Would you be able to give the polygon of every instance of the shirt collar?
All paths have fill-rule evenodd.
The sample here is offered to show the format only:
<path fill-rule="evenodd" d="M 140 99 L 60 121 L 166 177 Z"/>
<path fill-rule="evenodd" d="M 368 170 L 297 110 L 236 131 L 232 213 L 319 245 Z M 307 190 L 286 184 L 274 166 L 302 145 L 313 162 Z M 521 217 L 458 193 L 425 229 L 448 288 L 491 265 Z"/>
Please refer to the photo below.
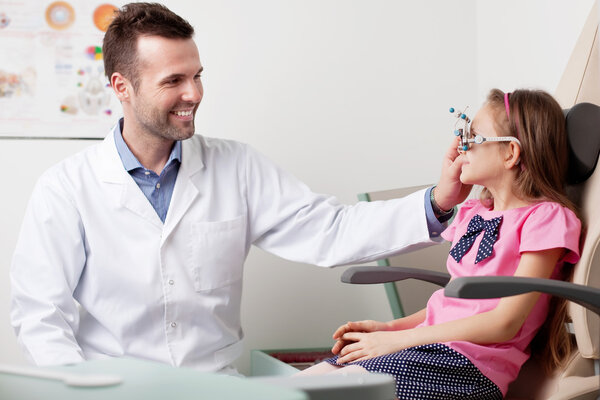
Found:
<path fill-rule="evenodd" d="M 131 151 L 125 142 L 122 136 L 122 131 L 123 119 L 122 117 L 114 130 L 114 139 L 117 150 L 126 171 L 130 172 L 135 169 L 140 168 L 145 169 L 143 166 Z M 181 163 L 181 141 L 176 141 L 171 151 L 170 156 L 165 166 L 170 165 L 175 160 Z"/>

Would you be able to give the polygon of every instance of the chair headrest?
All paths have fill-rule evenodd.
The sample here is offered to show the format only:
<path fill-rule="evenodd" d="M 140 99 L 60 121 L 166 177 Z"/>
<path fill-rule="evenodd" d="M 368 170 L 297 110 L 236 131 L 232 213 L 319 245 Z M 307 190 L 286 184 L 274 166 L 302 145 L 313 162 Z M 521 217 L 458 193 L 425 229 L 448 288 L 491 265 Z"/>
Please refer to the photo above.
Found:
<path fill-rule="evenodd" d="M 568 140 L 569 154 L 569 165 L 567 175 L 567 182 L 570 184 L 576 184 L 585 181 L 593 172 L 596 166 L 600 152 L 600 107 L 594 104 L 588 103 L 580 103 L 564 111 L 566 119 L 566 127 Z"/>

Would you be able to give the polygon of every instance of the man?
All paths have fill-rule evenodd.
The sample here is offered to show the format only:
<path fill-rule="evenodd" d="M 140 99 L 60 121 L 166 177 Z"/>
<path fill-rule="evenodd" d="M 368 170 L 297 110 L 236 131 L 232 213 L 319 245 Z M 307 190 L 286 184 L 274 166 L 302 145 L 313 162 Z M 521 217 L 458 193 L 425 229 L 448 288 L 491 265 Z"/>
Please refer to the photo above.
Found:
<path fill-rule="evenodd" d="M 327 266 L 370 261 L 433 243 L 443 228 L 437 217 L 464 199 L 471 188 L 460 186 L 456 146 L 448 152 L 441 182 L 432 197 L 430 189 L 399 200 L 343 206 L 331 197 L 316 194 L 243 143 L 194 136 L 194 116 L 204 93 L 200 78 L 202 67 L 193 38 L 193 28 L 181 18 L 158 4 L 132 3 L 122 8 L 106 33 L 103 47 L 106 73 L 123 109 L 124 116 L 103 142 L 67 159 L 47 171 L 37 183 L 27 210 L 11 268 L 12 296 L 12 322 L 21 344 L 32 361 L 39 365 L 72 363 L 103 356 L 126 356 L 155 360 L 178 366 L 190 366 L 206 371 L 224 371 L 241 353 L 240 308 L 243 264 L 252 243 L 287 259 Z"/>

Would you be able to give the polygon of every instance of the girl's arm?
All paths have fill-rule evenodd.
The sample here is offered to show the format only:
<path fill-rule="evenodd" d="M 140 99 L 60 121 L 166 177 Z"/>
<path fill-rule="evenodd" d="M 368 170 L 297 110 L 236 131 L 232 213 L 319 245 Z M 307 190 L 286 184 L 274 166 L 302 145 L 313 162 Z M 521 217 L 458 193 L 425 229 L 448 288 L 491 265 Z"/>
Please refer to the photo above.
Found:
<path fill-rule="evenodd" d="M 490 311 L 437 325 L 416 328 L 398 331 L 381 331 L 368 333 L 350 332 L 344 334 L 340 340 L 353 343 L 345 345 L 341 350 L 338 363 L 344 363 L 361 360 L 396 352 L 409 347 L 440 342 L 455 341 L 467 341 L 479 344 L 487 344 L 504 342 L 514 337 L 521 327 L 540 296 L 538 292 L 502 298 L 496 308 Z M 514 275 L 526 277 L 546 278 L 550 277 L 558 261 L 564 253 L 563 247 L 536 252 L 528 252 L 522 253 L 519 265 Z"/>
<path fill-rule="evenodd" d="M 388 330 L 392 331 L 410 329 L 415 327 L 424 321 L 426 316 L 426 307 L 406 317 L 393 320 L 388 322 Z"/>

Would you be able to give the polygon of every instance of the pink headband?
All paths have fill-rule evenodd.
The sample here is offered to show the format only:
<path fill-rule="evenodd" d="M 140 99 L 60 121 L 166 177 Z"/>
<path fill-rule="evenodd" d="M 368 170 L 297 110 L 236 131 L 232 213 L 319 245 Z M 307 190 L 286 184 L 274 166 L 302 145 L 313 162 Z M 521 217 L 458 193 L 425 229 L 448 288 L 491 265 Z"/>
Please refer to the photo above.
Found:
<path fill-rule="evenodd" d="M 504 101 L 506 113 L 509 120 L 510 123 L 509 99 L 509 95 L 512 93 L 508 92 L 504 94 Z M 521 137 L 520 136 L 519 128 L 517 124 L 517 122 L 515 122 L 517 133 L 517 138 Z"/>

